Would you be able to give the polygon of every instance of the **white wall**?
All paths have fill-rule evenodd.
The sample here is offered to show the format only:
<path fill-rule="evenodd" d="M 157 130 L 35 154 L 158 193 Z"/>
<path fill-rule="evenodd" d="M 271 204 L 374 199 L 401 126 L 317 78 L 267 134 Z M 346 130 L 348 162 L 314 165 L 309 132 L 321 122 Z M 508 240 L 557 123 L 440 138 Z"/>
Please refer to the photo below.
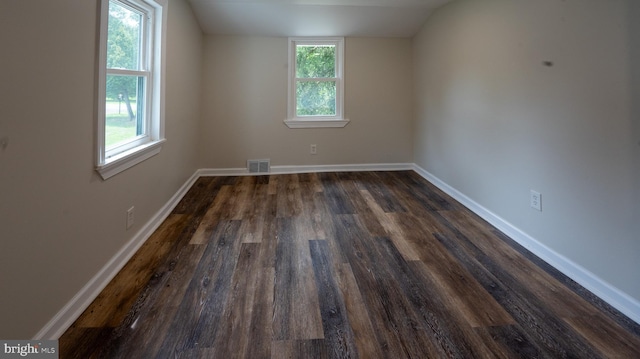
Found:
<path fill-rule="evenodd" d="M 631 147 L 635 149 L 631 151 L 632 162 L 630 164 L 633 172 L 632 183 L 634 183 L 631 197 L 635 204 L 632 209 L 632 220 L 636 226 L 633 230 L 636 233 L 635 240 L 640 242 L 640 209 L 640 65 L 640 25 L 640 1 L 628 1 L 627 23 L 629 27 L 629 31 L 627 41 L 630 47 L 629 63 L 630 73 L 630 84 L 631 130 L 628 135 Z"/>
<path fill-rule="evenodd" d="M 550 248 L 636 300 L 640 299 L 640 142 L 639 10 L 638 1 L 604 0 L 560 1 L 462 0 L 446 5 L 432 15 L 414 41 L 414 61 L 416 120 L 414 126 L 414 157 L 418 165 Z M 529 189 L 541 191 L 543 212 L 529 208 Z M 544 66 L 543 61 L 553 62 L 553 66 Z"/>
<path fill-rule="evenodd" d="M 102 181 L 94 170 L 94 120 L 98 0 L 68 0 L 42 1 L 2 0 L 0 4 L 0 41 L 2 45 L 0 85 L 0 138 L 8 138 L 8 146 L 0 151 L 0 316 L 0 339 L 26 339 L 34 336 L 179 189 L 197 168 L 195 146 L 198 123 L 202 36 L 189 7 L 183 0 L 170 0 L 168 20 L 167 60 L 166 144 L 160 154 L 106 181 Z M 125 211 L 133 205 L 136 209 L 136 225 L 125 231 Z"/>
<path fill-rule="evenodd" d="M 244 168 L 248 159 L 271 158 L 271 165 L 296 165 L 386 163 L 405 163 L 411 160 L 410 132 L 412 115 L 411 98 L 411 41 L 407 39 L 347 38 L 345 42 L 345 115 L 352 121 L 343 129 L 290 129 L 282 123 L 287 114 L 287 38 L 273 37 L 207 36 L 205 40 L 204 57 L 203 121 L 200 142 L 201 168 Z M 317 155 L 309 155 L 309 144 L 317 144 Z"/>

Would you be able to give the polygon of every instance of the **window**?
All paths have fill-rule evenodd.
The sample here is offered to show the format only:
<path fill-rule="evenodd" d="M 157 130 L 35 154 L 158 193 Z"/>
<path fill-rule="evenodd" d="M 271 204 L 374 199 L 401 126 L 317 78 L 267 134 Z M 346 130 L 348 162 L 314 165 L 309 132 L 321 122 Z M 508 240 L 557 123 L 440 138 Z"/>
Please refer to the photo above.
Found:
<path fill-rule="evenodd" d="M 97 169 L 101 176 L 106 179 L 151 157 L 159 152 L 164 141 L 163 126 L 163 108 L 164 104 L 162 51 L 166 18 L 161 0 L 102 0 L 101 35 L 100 43 L 97 136 L 98 148 Z"/>
<path fill-rule="evenodd" d="M 343 69 L 344 38 L 289 38 L 289 74 L 288 97 L 288 118 L 284 123 L 291 128 L 338 127 L 345 127 L 349 121 L 343 117 L 343 96 L 344 92 Z"/>

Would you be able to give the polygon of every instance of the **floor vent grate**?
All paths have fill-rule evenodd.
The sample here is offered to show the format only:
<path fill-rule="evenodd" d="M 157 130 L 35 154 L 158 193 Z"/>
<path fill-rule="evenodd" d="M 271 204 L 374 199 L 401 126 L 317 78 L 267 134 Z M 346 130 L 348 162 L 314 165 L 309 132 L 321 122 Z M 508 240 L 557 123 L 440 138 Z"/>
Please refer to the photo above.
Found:
<path fill-rule="evenodd" d="M 270 160 L 268 159 L 264 159 L 262 160 L 248 160 L 247 162 L 247 166 L 249 173 L 266 173 L 270 172 Z"/>

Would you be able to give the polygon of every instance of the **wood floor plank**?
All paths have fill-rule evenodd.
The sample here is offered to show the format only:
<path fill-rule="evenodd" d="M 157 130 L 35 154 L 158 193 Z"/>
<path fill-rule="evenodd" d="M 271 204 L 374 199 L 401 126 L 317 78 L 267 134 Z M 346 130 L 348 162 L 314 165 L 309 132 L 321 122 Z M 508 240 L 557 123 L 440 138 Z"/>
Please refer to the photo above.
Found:
<path fill-rule="evenodd" d="M 398 198 L 389 188 L 388 183 L 393 180 L 384 172 L 376 172 L 374 180 L 368 181 L 365 182 L 364 186 L 379 207 L 386 213 L 397 213 L 406 211 L 401 199 Z"/>
<path fill-rule="evenodd" d="M 297 216 L 302 213 L 302 201 L 300 191 L 300 187 L 297 174 L 279 176 L 277 191 L 277 202 L 278 218 L 287 218 Z"/>
<path fill-rule="evenodd" d="M 95 348 L 92 356 L 62 356 L 66 357 L 95 357 L 102 358 L 145 357 L 154 356 L 167 333 L 167 328 L 175 312 L 174 308 L 181 300 L 183 293 L 194 273 L 195 269 L 204 250 L 204 246 L 189 246 L 181 248 L 179 253 L 167 257 L 167 261 L 172 262 L 159 267 L 145 287 L 135 304 L 131 306 L 129 313 L 116 328 L 110 328 L 107 336 L 101 336 L 100 345 Z M 64 335 L 60 342 L 66 342 Z"/>
<path fill-rule="evenodd" d="M 348 263 L 342 263 L 337 266 L 336 280 L 341 292 L 347 314 L 359 355 L 362 358 L 379 358 L 383 357 L 380 343 L 375 339 L 377 334 L 373 327 L 369 316 L 367 312 L 367 307 L 363 299 L 351 268 Z"/>
<path fill-rule="evenodd" d="M 314 340 L 281 340 L 273 342 L 273 347 L 271 357 L 273 359 L 315 358 L 320 359 L 326 359 L 330 358 L 327 352 L 326 345 L 322 339 L 316 339 Z"/>
<path fill-rule="evenodd" d="M 186 195 L 181 199 L 172 212 L 174 214 L 193 214 L 203 206 L 207 207 L 211 200 L 215 195 L 217 184 L 219 181 L 219 177 L 199 177 L 196 181 L 189 189 Z"/>
<path fill-rule="evenodd" d="M 545 357 L 542 351 L 524 335 L 523 330 L 516 324 L 512 325 L 500 326 L 477 327 L 473 329 L 478 332 L 479 336 L 488 342 L 493 342 L 499 346 L 501 350 L 495 357 L 516 358 L 541 358 Z"/>
<path fill-rule="evenodd" d="M 171 248 L 173 240 L 183 229 L 190 216 L 179 214 L 173 214 L 168 217 L 147 241 L 143 244 L 141 248 L 127 263 L 122 269 L 85 311 L 86 315 L 81 316 L 77 324 L 81 327 L 117 327 L 127 315 L 132 306 L 136 301 L 146 283 L 151 277 L 153 272 Z M 104 310 L 105 307 L 117 309 L 115 310 Z"/>
<path fill-rule="evenodd" d="M 297 357 L 294 352 L 295 341 L 291 340 L 276 340 L 272 342 L 272 349 L 270 357 L 273 359 L 278 359 L 282 358 L 291 359 Z"/>
<path fill-rule="evenodd" d="M 559 317 L 581 317 L 597 315 L 598 309 L 586 302 L 576 294 L 565 286 L 558 282 L 546 272 L 529 261 L 525 260 L 524 256 L 516 250 L 497 238 L 487 226 L 471 216 L 459 211 L 450 211 L 440 214 L 451 223 L 456 223 L 456 227 L 475 247 L 499 266 L 513 268 L 508 272 L 520 283 L 526 276 L 528 289 L 538 298 L 542 298 L 552 312 Z"/>
<path fill-rule="evenodd" d="M 242 227 L 240 231 L 242 234 L 242 242 L 247 243 L 261 243 L 264 227 L 264 223 L 266 215 L 264 213 L 267 208 L 268 188 L 268 184 L 256 184 L 253 190 L 253 197 L 247 200 L 248 203 L 245 208 L 245 213 L 241 216 L 244 219 Z"/>
<path fill-rule="evenodd" d="M 306 173 L 304 174 L 299 174 L 299 179 L 301 183 L 308 183 L 309 188 L 312 192 L 317 193 L 322 192 L 323 188 L 321 183 L 318 177 L 317 173 Z"/>
<path fill-rule="evenodd" d="M 186 291 L 206 248 L 204 245 L 190 245 L 185 247 L 173 261 L 172 270 L 163 277 L 163 281 L 159 285 L 159 290 L 144 300 L 145 306 L 136 314 L 131 322 L 136 324 L 119 329 L 119 335 L 127 339 L 120 343 L 117 357 L 128 358 L 153 357 L 160 351 L 160 347 L 167 337 L 174 335 L 170 330 L 170 326 L 183 299 Z"/>
<path fill-rule="evenodd" d="M 325 199 L 326 199 L 324 193 L 319 192 L 315 192 L 313 196 L 314 207 L 315 211 L 313 220 L 316 233 L 315 239 L 326 239 L 332 254 L 332 256 L 334 263 L 346 263 L 347 260 L 339 248 L 337 242 L 334 240 L 327 240 L 335 234 L 335 230 L 333 220 L 333 216 L 329 207 Z M 322 184 L 318 179 L 318 184 Z"/>
<path fill-rule="evenodd" d="M 334 267 L 330 255 L 330 251 L 327 242 L 323 240 L 312 240 L 310 243 L 310 249 L 316 283 L 319 295 L 319 303 L 325 342 L 328 349 L 328 354 L 330 358 L 358 358 L 358 353 L 353 334 L 347 315 L 347 311 L 339 289 L 335 279 Z"/>
<path fill-rule="evenodd" d="M 493 266 L 487 260 L 483 263 L 479 262 L 453 241 L 445 236 L 438 234 L 436 236 L 476 278 L 481 285 L 495 298 L 526 332 L 527 340 L 538 343 L 547 355 L 553 357 L 596 358 L 600 357 L 597 351 L 561 320 L 545 311 L 545 305 L 529 292 L 516 292 L 514 288 L 503 284 L 504 280 L 509 280 L 509 275 L 503 269 Z M 483 266 L 488 265 L 490 269 Z"/>
<path fill-rule="evenodd" d="M 193 209 L 190 219 L 180 235 L 176 239 L 173 247 L 171 253 L 175 253 L 179 252 L 181 248 L 191 242 L 195 234 L 202 223 L 205 219 L 206 214 L 223 186 L 224 181 L 220 178 L 217 178 L 209 184 L 209 192 L 204 194 L 196 191 L 193 195 L 199 196 L 203 199 L 197 202 L 197 207 Z M 190 190 L 186 196 L 192 195 L 191 194 Z"/>
<path fill-rule="evenodd" d="M 297 283 L 296 278 L 295 254 L 296 252 L 293 236 L 293 225 L 291 219 L 278 219 L 277 224 L 278 239 L 275 260 L 275 268 L 276 278 L 274 290 L 273 327 L 273 339 L 277 341 L 290 340 L 294 335 L 291 328 L 292 314 L 292 308 L 295 303 L 294 295 Z"/>
<path fill-rule="evenodd" d="M 193 343 L 187 344 L 204 348 L 213 346 L 217 333 L 220 329 L 218 325 L 225 309 L 228 304 L 227 295 L 231 287 L 231 282 L 238 259 L 241 246 L 241 238 L 239 232 L 241 222 L 231 220 L 220 226 L 221 230 L 216 232 L 209 243 L 198 268 L 197 273 L 202 273 L 201 279 L 194 276 L 197 281 L 192 281 L 198 289 L 197 297 L 199 301 L 199 317 L 194 329 L 197 335 Z"/>
<path fill-rule="evenodd" d="M 59 342 L 59 354 L 60 358 L 95 358 L 102 357 L 98 354 L 105 349 L 105 345 L 113 335 L 114 328 L 108 327 L 81 327 L 73 324 L 65 333 Z M 95 343 L 101 343 L 98 345 Z"/>
<path fill-rule="evenodd" d="M 385 233 L 381 236 L 387 236 L 393 241 L 395 246 L 402 254 L 405 259 L 409 261 L 414 260 L 419 260 L 419 255 L 410 242 L 405 239 L 406 237 L 402 232 L 402 230 L 396 220 L 397 216 L 398 217 L 396 213 L 386 213 L 378 204 L 368 190 L 362 190 L 361 193 L 367 204 L 371 210 L 377 221 L 383 227 Z"/>
<path fill-rule="evenodd" d="M 232 273 L 236 263 L 241 242 L 238 237 L 239 221 L 223 221 L 216 229 L 205 251 L 193 277 L 178 308 L 169 331 L 173 334 L 165 338 L 159 353 L 160 357 L 171 357 L 190 349 L 211 347 L 218 329 L 217 325 L 227 304 L 225 299 L 231 283 Z M 187 327 L 183 323 L 191 323 Z"/>
<path fill-rule="evenodd" d="M 253 205 L 254 192 L 256 185 L 256 177 L 252 176 L 247 176 L 242 178 L 239 184 L 233 187 L 233 190 L 231 195 L 232 201 L 230 208 L 228 208 L 229 215 L 229 219 L 238 220 L 246 219 L 253 212 L 254 204 Z"/>
<path fill-rule="evenodd" d="M 239 256 L 234 272 L 227 300 L 227 304 L 224 309 L 218 325 L 220 334 L 216 336 L 210 354 L 214 357 L 226 358 L 231 357 L 244 357 L 250 345 L 248 341 L 256 292 L 258 285 L 259 269 L 255 260 L 259 254 L 260 245 L 255 243 L 242 243 Z"/>
<path fill-rule="evenodd" d="M 601 322 L 596 326 L 600 335 L 594 343 L 607 343 L 606 347 L 614 346 L 621 349 L 633 346 L 640 348 L 640 341 L 633 341 L 631 345 L 622 334 L 626 331 L 615 323 L 609 320 L 604 320 L 604 314 L 591 304 L 585 301 L 578 295 L 568 288 L 557 281 L 549 274 L 529 261 L 519 252 L 494 236 L 492 230 L 471 215 L 454 211 L 441 214 L 450 222 L 455 222 L 460 231 L 478 251 L 491 260 L 486 259 L 486 263 L 493 263 L 504 268 L 510 268 L 508 277 L 504 276 L 504 283 L 514 290 L 520 292 L 526 291 L 545 304 L 550 312 L 556 316 L 570 323 L 581 323 L 583 318 L 591 318 L 591 325 L 583 327 L 586 329 L 594 327 L 594 323 Z M 526 280 L 526 289 L 520 284 Z M 574 329 L 583 328 L 577 325 Z"/>
<path fill-rule="evenodd" d="M 420 319 L 426 330 L 429 337 L 434 343 L 439 352 L 439 356 L 454 357 L 470 357 L 476 355 L 482 357 L 490 357 L 496 352 L 487 346 L 491 343 L 485 343 L 478 339 L 471 328 L 458 312 L 450 311 L 451 306 L 448 302 L 446 294 L 434 289 L 438 287 L 432 282 L 430 277 L 424 275 L 424 266 L 419 262 L 407 263 L 388 238 L 380 238 L 376 247 L 382 256 L 386 258 L 392 268 L 389 272 L 396 280 L 402 289 L 402 293 L 407 299 Z"/>
<path fill-rule="evenodd" d="M 249 359 L 258 358 L 270 358 L 272 350 L 273 316 L 275 278 L 275 268 L 263 268 L 258 266 L 259 271 L 257 279 L 257 286 L 254 298 L 254 302 L 248 336 L 248 343 L 251 343 L 246 350 L 245 358 Z"/>
<path fill-rule="evenodd" d="M 393 214 L 398 218 L 397 222 L 403 235 L 404 240 L 412 244 L 415 249 L 427 275 L 450 302 L 455 304 L 456 311 L 463 313 L 466 320 L 471 326 L 491 326 L 513 324 L 514 320 L 476 280 L 472 274 L 430 233 L 425 232 L 425 226 L 421 226 L 421 222 L 411 214 L 406 213 Z"/>
<path fill-rule="evenodd" d="M 316 190 L 315 186 L 319 185 L 319 183 L 314 183 L 306 176 L 305 181 L 300 181 L 300 194 L 302 205 L 302 215 L 308 219 L 309 223 L 309 230 L 313 231 L 308 238 L 325 239 L 327 235 L 326 227 L 330 227 L 330 219 L 328 215 L 329 213 L 320 198 L 321 198 L 320 192 Z"/>
<path fill-rule="evenodd" d="M 367 240 L 368 233 L 355 215 L 343 215 L 335 220 L 337 232 L 335 237 L 339 242 L 343 251 L 347 256 L 366 306 L 369 308 L 369 316 L 373 326 L 379 329 L 376 333 L 377 340 L 381 343 L 384 356 L 417 357 L 438 357 L 438 351 L 427 337 L 423 335 L 415 335 L 416 332 L 424 332 L 424 328 L 419 324 L 419 320 L 411 308 L 411 304 L 401 295 L 402 291 L 396 282 L 392 280 L 388 269 L 384 264 L 383 258 L 379 257 Z"/>
<path fill-rule="evenodd" d="M 640 358 L 640 326 L 535 256 L 412 171 L 315 173 L 245 177 L 204 177 L 197 180 L 159 229 L 60 339 L 61 358 L 500 358 Z"/>
<path fill-rule="evenodd" d="M 273 333 L 275 340 L 309 339 L 316 339 L 323 338 L 322 318 L 320 312 L 318 293 L 315 283 L 313 270 L 308 241 L 297 236 L 295 219 L 289 218 L 278 218 L 278 240 L 275 269 L 276 275 L 274 298 Z"/>
<path fill-rule="evenodd" d="M 318 175 L 323 188 L 323 192 L 325 200 L 329 209 L 332 214 L 352 214 L 356 212 L 350 199 L 340 185 L 340 181 L 337 174 L 333 173 L 320 173 Z"/>
<path fill-rule="evenodd" d="M 397 172 L 392 172 L 387 175 L 392 178 L 395 185 L 391 187 L 391 191 L 402 201 L 407 211 L 414 213 L 419 213 L 422 211 L 432 211 L 449 210 L 461 207 L 452 201 L 453 200 L 441 191 L 431 184 L 425 181 L 415 173 Z"/>
<path fill-rule="evenodd" d="M 450 266 L 442 266 L 436 267 L 427 265 L 423 262 L 414 260 L 411 264 L 432 281 L 433 285 L 437 287 L 437 291 L 441 292 L 451 310 L 461 315 L 468 324 L 473 327 L 496 326 L 501 326 L 515 324 L 514 320 L 495 299 L 488 294 L 469 272 L 460 266 L 454 261 L 450 262 Z"/>
<path fill-rule="evenodd" d="M 281 178 L 281 176 L 269 176 L 268 187 L 268 195 L 276 195 L 278 192 L 279 182 L 279 178 Z"/>
<path fill-rule="evenodd" d="M 259 259 L 261 268 L 275 268 L 278 238 L 277 223 L 277 199 L 276 195 L 268 195 L 267 196 L 264 213 L 263 228 L 261 238 L 261 253 Z"/>
<path fill-rule="evenodd" d="M 377 215 L 376 208 L 372 208 L 366 200 L 363 194 L 368 194 L 368 191 L 359 189 L 354 185 L 346 186 L 343 184 L 340 186 L 345 187 L 345 193 L 353 204 L 355 211 L 368 233 L 370 237 L 380 237 L 388 235 L 387 231 L 380 219 Z M 373 201 L 373 202 L 379 210 L 379 206 Z"/>
<path fill-rule="evenodd" d="M 589 342 L 602 353 L 605 358 L 640 358 L 640 340 L 623 335 L 624 331 L 622 328 L 606 320 L 601 315 L 593 315 L 589 316 L 578 316 L 563 318 L 575 330 L 585 337 L 593 339 Z"/>
<path fill-rule="evenodd" d="M 224 208 L 228 207 L 231 200 L 232 190 L 232 186 L 221 186 L 211 205 L 208 209 L 203 217 L 190 241 L 190 244 L 202 244 L 207 243 L 209 237 L 216 227 L 222 217 Z"/>
<path fill-rule="evenodd" d="M 370 209 L 361 194 L 362 191 L 367 189 L 363 189 L 364 185 L 356 174 L 352 173 L 337 173 L 335 177 L 330 177 L 331 184 L 336 186 L 340 194 L 348 199 L 354 214 L 357 214 L 361 217 L 365 216 L 367 212 L 371 212 Z M 337 214 L 343 214 L 343 213 L 334 213 Z M 351 213 L 344 213 L 349 214 Z"/>
<path fill-rule="evenodd" d="M 540 258 L 536 256 L 521 245 L 498 230 L 494 228 L 491 232 L 500 240 L 512 247 L 521 254 L 529 261 L 549 274 L 558 283 L 563 285 L 568 289 L 572 291 L 594 308 L 608 321 L 617 325 L 622 329 L 624 333 L 619 335 L 626 338 L 629 333 L 633 335 L 637 338 L 640 338 L 640 326 L 629 318 L 583 287 Z"/>

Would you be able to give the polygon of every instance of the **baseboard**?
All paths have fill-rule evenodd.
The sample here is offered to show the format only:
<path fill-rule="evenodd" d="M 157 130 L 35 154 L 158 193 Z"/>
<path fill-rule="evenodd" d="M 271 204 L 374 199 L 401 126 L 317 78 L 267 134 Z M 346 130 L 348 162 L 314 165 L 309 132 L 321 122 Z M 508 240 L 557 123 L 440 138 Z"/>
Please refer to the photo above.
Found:
<path fill-rule="evenodd" d="M 635 322 L 640 324 L 640 302 L 618 289 L 614 287 L 586 269 L 553 250 L 497 215 L 487 209 L 427 171 L 414 164 L 413 170 L 440 189 L 501 231 L 531 252 L 600 298 Z"/>
<path fill-rule="evenodd" d="M 144 243 L 163 222 L 199 177 L 196 171 L 169 200 L 134 236 L 130 241 L 117 252 L 114 256 L 81 290 L 36 334 L 35 339 L 44 339 L 57 340 L 73 323 L 95 299 L 99 294 L 124 266 Z"/>
<path fill-rule="evenodd" d="M 306 173 L 333 172 L 346 172 L 369 171 L 390 171 L 413 170 L 414 165 L 410 163 L 379 163 L 375 164 L 355 164 L 333 165 L 303 165 L 281 166 L 271 166 L 271 172 L 265 173 L 249 173 L 246 168 L 233 168 L 211 169 L 201 169 L 196 172 L 201 176 L 237 176 L 258 175 L 281 174 Z"/>

